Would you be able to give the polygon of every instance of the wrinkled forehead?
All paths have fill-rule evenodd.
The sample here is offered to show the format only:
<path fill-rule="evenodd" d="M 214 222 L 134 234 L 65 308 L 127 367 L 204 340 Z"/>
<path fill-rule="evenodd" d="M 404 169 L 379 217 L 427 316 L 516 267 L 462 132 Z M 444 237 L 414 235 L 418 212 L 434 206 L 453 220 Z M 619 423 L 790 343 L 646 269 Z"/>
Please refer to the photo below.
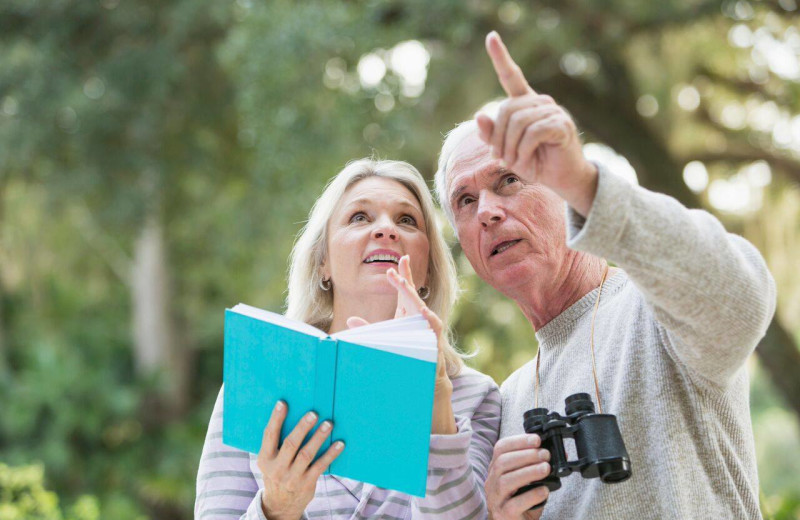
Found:
<path fill-rule="evenodd" d="M 490 147 L 480 139 L 476 130 L 465 136 L 456 146 L 448 162 L 447 177 L 447 191 L 449 196 L 454 188 L 455 182 L 461 177 L 470 177 L 482 173 L 491 172 L 499 167 L 499 162 L 492 157 Z"/>

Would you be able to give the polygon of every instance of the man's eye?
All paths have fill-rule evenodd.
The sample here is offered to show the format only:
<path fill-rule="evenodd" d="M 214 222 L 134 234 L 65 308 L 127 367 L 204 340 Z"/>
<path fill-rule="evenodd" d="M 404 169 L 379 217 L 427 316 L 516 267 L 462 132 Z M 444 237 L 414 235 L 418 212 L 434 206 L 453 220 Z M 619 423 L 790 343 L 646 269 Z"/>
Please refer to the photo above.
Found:
<path fill-rule="evenodd" d="M 512 175 L 510 175 L 505 177 L 501 182 L 505 185 L 512 184 L 518 182 L 519 182 L 519 180 L 516 176 Z"/>
<path fill-rule="evenodd" d="M 475 201 L 474 197 L 468 196 L 463 196 L 458 202 L 458 207 L 462 207 Z"/>
<path fill-rule="evenodd" d="M 400 219 L 400 223 L 415 226 L 417 225 L 416 219 L 409 215 L 405 215 Z"/>
<path fill-rule="evenodd" d="M 367 219 L 366 215 L 362 212 L 357 212 L 351 216 L 349 221 L 350 223 L 365 222 Z"/>

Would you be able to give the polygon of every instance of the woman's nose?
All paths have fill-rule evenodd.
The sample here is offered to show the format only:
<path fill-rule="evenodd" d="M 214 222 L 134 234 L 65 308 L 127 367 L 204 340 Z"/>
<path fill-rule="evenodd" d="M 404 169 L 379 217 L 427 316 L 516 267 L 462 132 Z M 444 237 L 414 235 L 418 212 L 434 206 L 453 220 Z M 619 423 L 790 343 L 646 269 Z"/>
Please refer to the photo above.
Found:
<path fill-rule="evenodd" d="M 386 222 L 378 222 L 373 232 L 373 237 L 376 239 L 388 238 L 388 239 L 393 241 L 398 239 L 398 233 L 396 228 L 393 224 Z"/>

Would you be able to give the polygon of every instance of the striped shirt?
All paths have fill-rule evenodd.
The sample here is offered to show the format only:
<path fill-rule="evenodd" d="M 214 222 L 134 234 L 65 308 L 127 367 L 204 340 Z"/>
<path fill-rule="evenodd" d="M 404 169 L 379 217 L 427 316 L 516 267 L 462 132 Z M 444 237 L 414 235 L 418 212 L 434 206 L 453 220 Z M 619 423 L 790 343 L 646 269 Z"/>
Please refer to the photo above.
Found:
<path fill-rule="evenodd" d="M 361 482 L 327 474 L 318 478 L 315 496 L 304 511 L 303 519 L 358 519 L 362 518 L 403 519 L 441 518 L 484 519 L 488 516 L 485 499 L 484 484 L 500 426 L 500 397 L 498 387 L 491 378 L 465 366 L 453 379 L 452 403 L 458 432 L 452 435 L 431 434 L 426 495 L 423 499 Z M 198 470 L 195 519 L 236 518 L 247 520 L 267 520 L 261 506 L 263 487 L 262 476 L 257 466 L 257 455 L 223 445 L 222 439 L 223 394 L 220 390 L 211 418 Z"/>

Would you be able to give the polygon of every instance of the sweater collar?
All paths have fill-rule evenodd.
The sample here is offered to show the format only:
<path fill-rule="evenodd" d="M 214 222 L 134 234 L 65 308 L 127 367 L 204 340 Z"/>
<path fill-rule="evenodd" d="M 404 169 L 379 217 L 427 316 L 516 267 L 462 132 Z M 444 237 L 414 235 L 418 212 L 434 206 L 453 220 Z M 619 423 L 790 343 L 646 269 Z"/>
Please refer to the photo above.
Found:
<path fill-rule="evenodd" d="M 573 304 L 534 333 L 540 345 L 552 347 L 562 344 L 572 333 L 581 317 L 591 312 L 595 304 L 599 289 L 599 285 Z M 603 286 L 603 293 L 601 299 L 601 308 L 624 286 L 628 279 L 627 275 L 621 268 L 616 268 L 610 273 Z"/>

